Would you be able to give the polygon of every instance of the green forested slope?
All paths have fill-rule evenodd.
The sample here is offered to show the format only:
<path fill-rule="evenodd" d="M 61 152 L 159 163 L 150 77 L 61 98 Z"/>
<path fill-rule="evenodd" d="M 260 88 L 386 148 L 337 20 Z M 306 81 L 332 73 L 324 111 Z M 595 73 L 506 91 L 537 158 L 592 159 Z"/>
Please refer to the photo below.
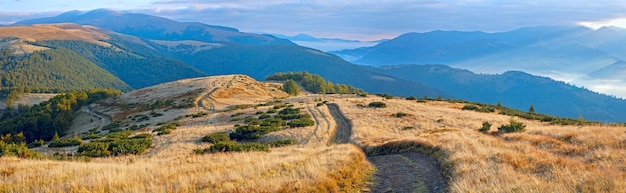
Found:
<path fill-rule="evenodd" d="M 421 96 L 425 95 L 434 96 L 448 96 L 447 94 L 439 90 L 418 83 L 396 78 L 381 74 L 371 72 L 361 67 L 347 62 L 336 56 L 312 49 L 303 47 L 286 45 L 266 45 L 262 46 L 252 45 L 231 44 L 208 50 L 201 51 L 194 53 L 172 53 L 178 58 L 186 62 L 193 67 L 202 71 L 210 75 L 233 74 L 246 74 L 258 80 L 262 80 L 272 74 L 279 72 L 308 72 L 312 74 L 317 74 L 334 83 L 348 84 L 358 88 L 361 88 L 370 93 L 386 93 L 401 96 L 410 96 L 408 95 Z"/>
<path fill-rule="evenodd" d="M 117 48 L 105 47 L 81 41 L 47 41 L 40 43 L 43 45 L 58 48 L 67 48 L 77 53 L 81 56 L 89 60 L 118 77 L 134 88 L 141 88 L 167 82 L 188 78 L 203 76 L 203 73 L 176 59 L 158 56 L 156 52 L 151 52 L 148 47 L 139 46 L 126 42 L 120 43 L 115 41 Z M 133 49 L 126 48 L 131 46 Z"/>
<path fill-rule="evenodd" d="M 131 87 L 110 73 L 78 55 L 70 50 L 62 48 L 33 52 L 32 54 L 22 55 L 13 55 L 11 51 L 6 49 L 0 50 L 0 70 L 1 88 L 7 90 L 21 87 L 36 92 L 54 92 L 83 89 L 96 88 L 114 88 L 122 90 L 130 90 Z"/>

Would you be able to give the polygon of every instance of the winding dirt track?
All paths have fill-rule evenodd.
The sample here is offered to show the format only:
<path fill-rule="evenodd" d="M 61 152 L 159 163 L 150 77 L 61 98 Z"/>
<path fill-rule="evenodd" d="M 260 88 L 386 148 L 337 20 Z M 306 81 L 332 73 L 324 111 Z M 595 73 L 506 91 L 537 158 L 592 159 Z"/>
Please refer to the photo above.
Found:
<path fill-rule="evenodd" d="M 434 159 L 427 155 L 416 152 L 407 152 L 402 153 L 372 156 L 368 157 L 369 161 L 376 166 L 377 171 L 374 175 L 374 185 L 370 187 L 372 192 L 447 192 L 447 183 L 439 165 Z M 338 144 L 349 143 L 352 132 L 352 124 L 344 115 L 337 104 L 327 104 L 327 105 L 332 116 L 337 123 L 336 133 L 331 141 Z"/>
<path fill-rule="evenodd" d="M 103 127 L 109 125 L 111 121 L 110 122 L 111 118 L 109 116 L 103 113 L 96 111 L 92 110 L 89 106 L 83 111 L 93 116 L 98 117 L 101 121 L 101 127 Z"/>

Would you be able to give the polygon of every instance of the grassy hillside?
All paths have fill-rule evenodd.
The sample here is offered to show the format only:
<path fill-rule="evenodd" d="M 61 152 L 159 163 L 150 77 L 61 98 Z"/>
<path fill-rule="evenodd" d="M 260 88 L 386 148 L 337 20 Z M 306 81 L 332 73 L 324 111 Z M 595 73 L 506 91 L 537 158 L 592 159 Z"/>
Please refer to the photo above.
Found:
<path fill-rule="evenodd" d="M 81 57 L 68 49 L 60 48 L 48 50 L 38 51 L 31 54 L 23 55 L 15 55 L 10 51 L 6 49 L 0 51 L 0 66 L 2 70 L 0 74 L 2 81 L 1 85 L 3 89 L 11 89 L 20 87 L 29 90 L 37 92 L 54 92 L 94 88 L 115 88 L 126 91 L 131 89 L 127 84 L 110 73 L 91 62 Z"/>
<path fill-rule="evenodd" d="M 385 191 L 418 190 L 441 192 L 544 192 L 622 192 L 626 190 L 623 162 L 626 152 L 624 126 L 559 126 L 500 115 L 496 112 L 486 113 L 462 110 L 464 103 L 449 103 L 445 101 L 420 101 L 374 96 L 304 94 L 291 97 L 277 88 L 281 85 L 257 82 L 243 74 L 181 80 L 134 91 L 90 106 L 90 110 L 79 111 L 79 118 L 69 131 L 80 136 L 101 136 L 91 139 L 104 141 L 117 129 L 131 129 L 130 138 L 158 132 L 164 123 L 177 123 L 170 133 L 151 136 L 152 147 L 142 154 L 99 158 L 91 158 L 89 162 L 25 159 L 9 156 L 0 157 L 0 179 L 0 191 L 33 191 L 37 190 L 71 192 L 85 191 L 94 192 L 187 192 L 192 191 L 243 192 L 354 192 L 376 190 L 381 183 L 389 183 Z M 262 116 L 278 114 L 296 109 L 314 119 L 314 126 L 298 127 L 271 132 L 249 142 L 264 143 L 277 140 L 292 139 L 295 144 L 258 152 L 224 152 L 194 155 L 194 150 L 213 147 L 217 144 L 201 142 L 204 136 L 225 132 L 230 133 Z M 526 126 L 524 131 L 513 133 L 499 133 L 496 128 L 509 124 L 513 120 Z M 445 176 L 443 184 L 430 184 L 420 171 L 439 167 L 431 172 Z M 50 148 L 45 146 L 36 149 L 44 153 L 71 154 L 81 148 Z M 494 126 L 484 133 L 478 131 L 487 122 Z M 419 155 L 430 157 L 431 161 L 418 161 Z M 399 175 L 386 176 L 386 171 L 396 171 Z M 438 167 L 428 167 L 422 164 L 434 164 Z M 56 159 L 76 159 L 61 156 Z M 115 128 L 101 126 L 115 124 Z"/>

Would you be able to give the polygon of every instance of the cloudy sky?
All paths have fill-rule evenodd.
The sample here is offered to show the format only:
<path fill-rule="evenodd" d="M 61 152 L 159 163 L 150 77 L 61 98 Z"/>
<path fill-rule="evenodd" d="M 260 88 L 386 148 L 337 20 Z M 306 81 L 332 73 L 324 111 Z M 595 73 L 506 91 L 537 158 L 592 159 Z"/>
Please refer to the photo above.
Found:
<path fill-rule="evenodd" d="M 439 29 L 443 30 L 486 31 L 491 32 L 513 30 L 521 27 L 549 25 L 578 25 L 582 24 L 594 26 L 611 25 L 626 27 L 626 1 L 622 0 L 441 0 L 290 0 L 138 0 L 128 1 L 114 0 L 110 1 L 88 0 L 0 0 L 0 24 L 9 24 L 23 19 L 50 16 L 72 10 L 90 10 L 100 8 L 109 8 L 121 11 L 138 12 L 156 15 L 182 21 L 197 21 L 209 24 L 233 27 L 249 32 L 279 33 L 289 35 L 305 33 L 320 37 L 334 37 L 351 39 L 372 40 L 383 38 L 391 38 L 407 32 L 423 32 Z"/>

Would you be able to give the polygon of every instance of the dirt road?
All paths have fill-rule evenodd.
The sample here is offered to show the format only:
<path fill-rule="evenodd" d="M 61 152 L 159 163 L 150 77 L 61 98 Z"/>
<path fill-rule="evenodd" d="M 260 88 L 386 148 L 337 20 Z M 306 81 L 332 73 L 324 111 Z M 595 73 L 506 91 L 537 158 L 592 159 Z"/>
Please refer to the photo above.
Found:
<path fill-rule="evenodd" d="M 376 166 L 377 171 L 374 175 L 374 185 L 370 188 L 372 192 L 447 192 L 447 183 L 440 167 L 436 160 L 425 154 L 414 152 L 407 152 L 403 153 L 395 153 L 384 155 L 380 155 L 368 157 L 369 161 Z M 349 143 L 352 132 L 352 124 L 344 115 L 337 104 L 327 104 L 327 105 L 332 116 L 337 123 L 336 133 L 333 137 L 332 142 L 338 144 Z"/>

